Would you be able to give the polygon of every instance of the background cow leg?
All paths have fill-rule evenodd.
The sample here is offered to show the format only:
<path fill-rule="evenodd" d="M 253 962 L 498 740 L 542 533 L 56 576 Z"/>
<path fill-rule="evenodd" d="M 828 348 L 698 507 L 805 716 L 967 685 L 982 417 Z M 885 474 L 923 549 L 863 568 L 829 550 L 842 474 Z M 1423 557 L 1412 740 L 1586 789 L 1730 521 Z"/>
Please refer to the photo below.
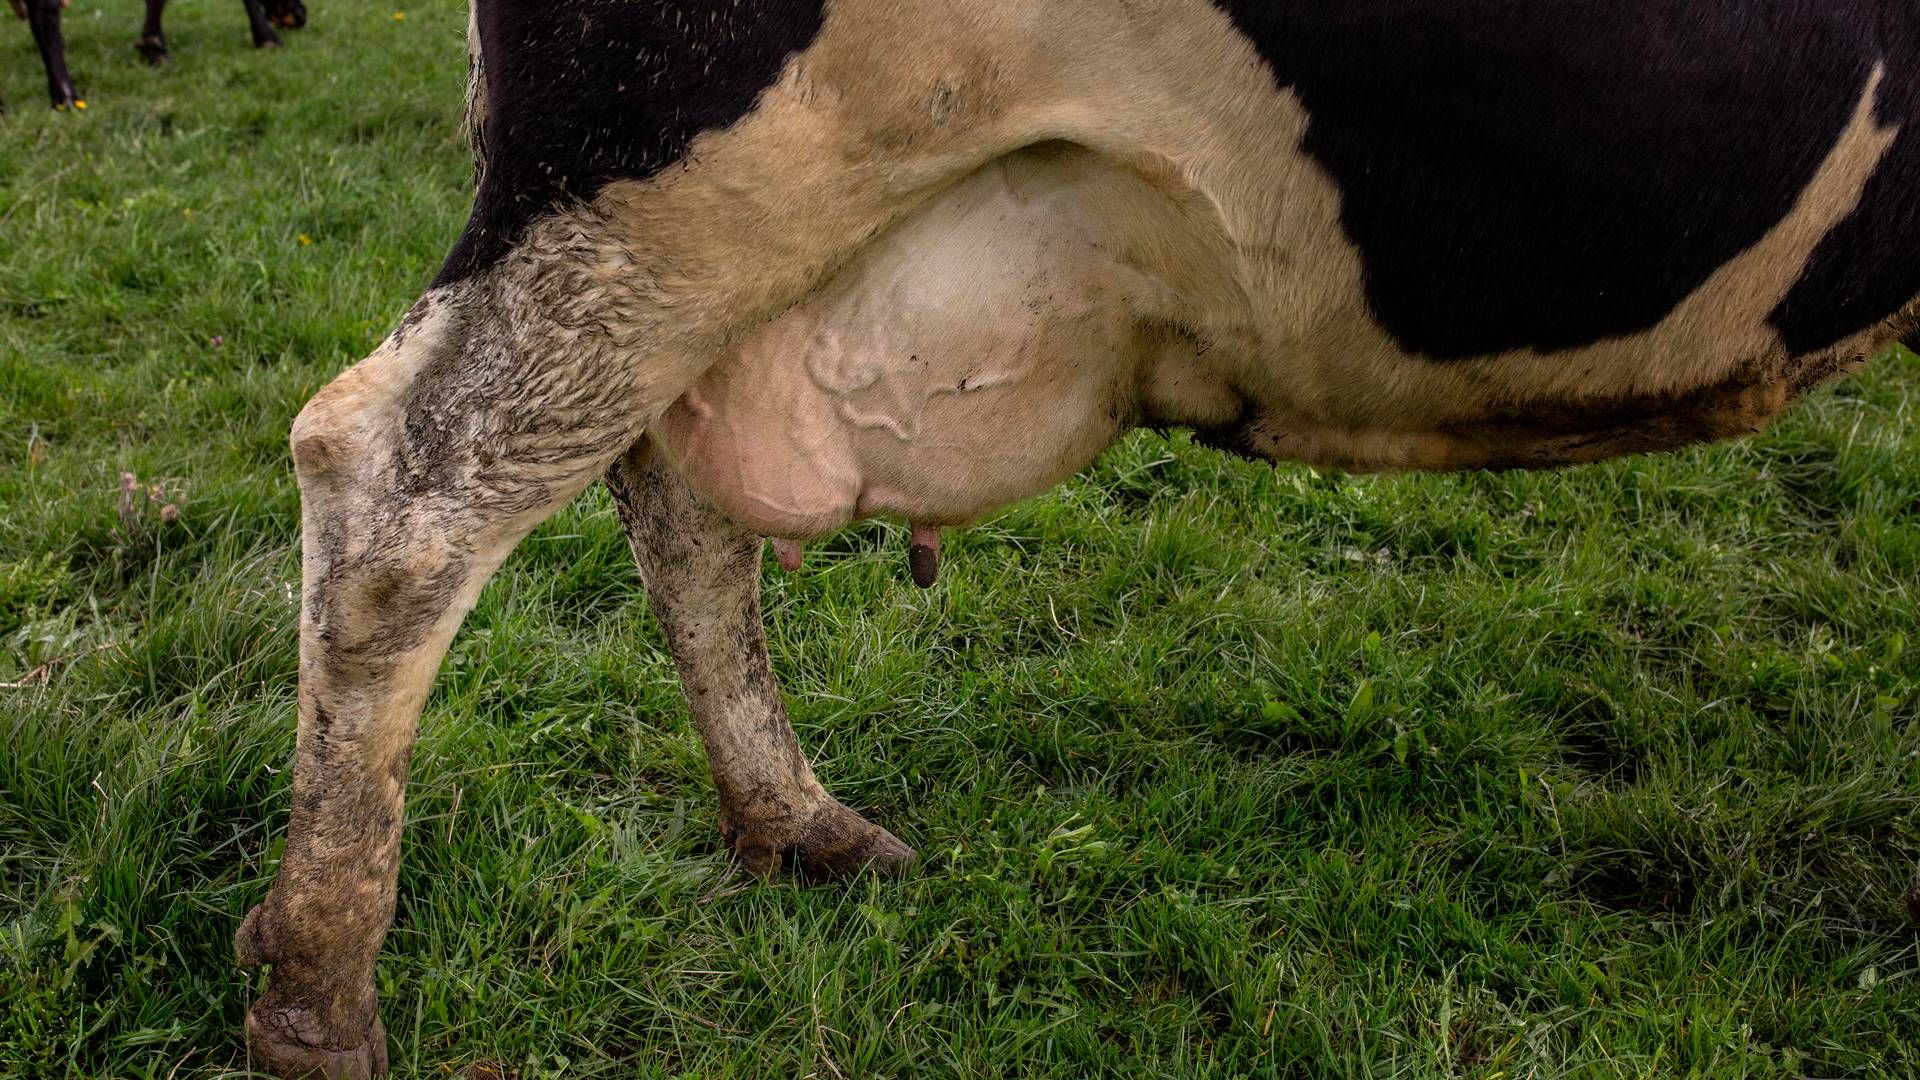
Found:
<path fill-rule="evenodd" d="M 249 20 L 253 44 L 258 48 L 269 47 L 279 47 L 282 43 L 266 14 L 262 0 L 243 0 Z"/>
<path fill-rule="evenodd" d="M 145 21 L 142 33 L 136 44 L 136 49 L 148 64 L 157 66 L 168 60 L 168 51 L 164 36 L 162 17 L 167 0 L 147 0 Z"/>
<path fill-rule="evenodd" d="M 759 598 L 763 540 L 740 528 L 700 499 L 644 442 L 609 470 L 607 477 L 655 613 L 665 633 L 695 723 L 708 754 L 721 805 L 721 829 L 739 861 L 757 876 L 769 876 L 789 861 L 810 878 L 848 876 L 866 867 L 892 871 L 912 865 L 914 852 L 882 828 L 868 822 L 826 794 L 802 754 L 789 723 L 766 653 Z"/>
<path fill-rule="evenodd" d="M 52 106 L 58 110 L 82 104 L 66 67 L 64 43 L 61 27 L 61 0 L 26 0 L 28 20 L 45 68 Z"/>

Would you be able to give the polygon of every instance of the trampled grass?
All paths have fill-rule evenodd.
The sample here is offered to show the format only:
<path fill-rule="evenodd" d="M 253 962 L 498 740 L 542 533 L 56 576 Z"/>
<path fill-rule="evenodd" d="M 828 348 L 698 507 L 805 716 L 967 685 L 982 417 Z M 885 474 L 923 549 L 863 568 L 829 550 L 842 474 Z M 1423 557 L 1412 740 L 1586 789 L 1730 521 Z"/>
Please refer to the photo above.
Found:
<path fill-rule="evenodd" d="M 490 1061 L 523 1077 L 572 1076 L 1914 1076 L 1920 1069 L 1920 955 L 1900 898 L 1920 857 L 1920 358 L 1897 352 L 1752 443 L 1553 475 L 1345 478 L 1226 460 L 1176 438 L 1136 437 L 1063 489 L 952 539 L 943 584 L 925 595 L 910 587 L 899 530 L 866 526 L 817 551 L 801 576 L 767 575 L 772 645 L 801 736 L 831 790 L 920 848 L 924 871 L 908 881 L 735 888 L 719 845 L 705 764 L 604 494 L 595 491 L 538 533 L 488 591 L 445 665 L 414 767 L 398 921 L 379 968 L 397 1072 L 436 1077 Z M 13 111 L 0 125 L 0 683 L 0 1076 L 171 1077 L 244 1069 L 235 1033 L 257 979 L 232 964 L 231 933 L 270 879 L 286 818 L 294 691 L 297 506 L 284 433 L 305 397 L 376 343 L 432 273 L 463 219 L 469 167 L 458 132 L 464 6 L 324 0 L 282 54 L 254 53 L 236 2 L 177 3 L 171 68 L 138 65 L 132 0 L 80 0 L 70 17 L 73 63 L 92 108 L 51 115 L 25 29 L 0 26 L 0 76 Z"/>

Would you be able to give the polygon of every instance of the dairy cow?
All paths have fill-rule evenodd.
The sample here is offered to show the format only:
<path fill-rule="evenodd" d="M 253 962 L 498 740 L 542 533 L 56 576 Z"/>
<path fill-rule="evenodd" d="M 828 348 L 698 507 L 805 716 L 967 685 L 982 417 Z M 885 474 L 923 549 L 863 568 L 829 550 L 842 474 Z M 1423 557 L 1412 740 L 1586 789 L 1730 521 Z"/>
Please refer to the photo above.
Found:
<path fill-rule="evenodd" d="M 8 0 L 17 17 L 28 22 L 42 59 L 53 109 L 86 108 L 66 65 L 62 15 L 70 0 Z M 243 0 L 255 47 L 278 47 L 281 43 L 274 27 L 297 28 L 305 25 L 306 10 L 301 0 Z M 135 47 L 150 65 L 165 63 L 169 56 L 161 17 L 168 0 L 147 0 L 145 24 Z M 0 101 L 0 112 L 4 112 L 4 101 Z"/>
<path fill-rule="evenodd" d="M 938 533 L 1046 489 L 1136 425 L 1183 426 L 1239 454 L 1356 470 L 1551 467 L 1752 434 L 1793 401 L 1920 325 L 1920 11 L 1908 0 L 1130 0 L 477 1 L 472 15 L 470 117 L 479 180 L 471 219 L 432 285 L 379 348 L 316 395 L 293 424 L 291 447 L 304 501 L 304 593 L 293 811 L 278 877 L 237 933 L 240 959 L 273 967 L 246 1024 L 255 1059 L 284 1074 L 369 1075 L 386 1067 L 372 968 L 394 906 L 404 784 L 419 711 L 442 653 L 485 581 L 534 526 L 599 478 L 611 488 L 712 764 L 724 836 L 747 869 L 830 876 L 910 865 L 912 850 L 826 793 L 793 739 L 767 658 L 756 595 L 764 536 L 791 565 L 806 540 L 876 514 L 913 523 L 912 571 L 925 584 L 938 570 Z"/>

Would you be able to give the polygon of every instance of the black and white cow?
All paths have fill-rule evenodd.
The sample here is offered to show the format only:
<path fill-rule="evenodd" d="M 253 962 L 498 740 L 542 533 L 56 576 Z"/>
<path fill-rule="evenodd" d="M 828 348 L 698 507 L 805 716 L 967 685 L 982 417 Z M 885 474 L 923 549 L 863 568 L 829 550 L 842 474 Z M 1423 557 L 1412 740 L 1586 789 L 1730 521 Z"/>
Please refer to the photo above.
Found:
<path fill-rule="evenodd" d="M 256 1058 L 284 1074 L 369 1075 L 386 1064 L 371 974 L 395 901 L 404 784 L 419 711 L 443 651 L 489 575 L 535 525 L 600 477 L 611 487 L 711 761 L 726 839 L 755 873 L 791 863 L 816 876 L 909 865 L 911 849 L 827 795 L 794 741 L 768 661 L 757 603 L 763 536 L 793 563 L 802 541 L 877 514 L 915 524 L 915 577 L 932 578 L 939 532 L 1046 489 L 1136 425 L 1185 426 L 1238 453 L 1350 469 L 1543 468 L 1754 433 L 1791 402 L 1920 323 L 1920 8 L 1907 0 L 665 0 L 477 0 L 471 34 L 478 191 L 470 222 L 432 286 L 380 348 L 311 399 L 290 439 L 304 500 L 304 598 L 293 812 L 278 878 L 237 934 L 242 961 L 274 965 L 247 1027 Z"/>
<path fill-rule="evenodd" d="M 29 23 L 45 69 L 52 106 L 57 110 L 86 109 L 86 101 L 80 96 L 66 66 L 64 37 L 61 26 L 61 15 L 69 0 L 8 0 L 16 15 Z M 255 47 L 276 47 L 282 44 L 273 27 L 296 28 L 306 25 L 306 10 L 301 0 L 243 0 Z M 162 25 L 162 14 L 168 0 L 147 0 L 145 25 L 135 47 L 149 64 L 161 64 L 169 57 Z M 4 101 L 0 101 L 0 112 L 4 112 Z"/>

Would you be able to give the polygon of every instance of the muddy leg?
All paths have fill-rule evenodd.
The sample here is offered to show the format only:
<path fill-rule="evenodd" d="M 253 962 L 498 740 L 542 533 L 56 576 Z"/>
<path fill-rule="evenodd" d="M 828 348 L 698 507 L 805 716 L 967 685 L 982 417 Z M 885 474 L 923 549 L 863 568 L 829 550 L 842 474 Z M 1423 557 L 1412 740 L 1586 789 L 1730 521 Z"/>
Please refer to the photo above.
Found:
<path fill-rule="evenodd" d="M 386 1048 L 374 990 L 374 963 L 395 907 L 403 795 L 421 707 L 444 650 L 486 580 L 532 527 L 592 481 L 635 435 L 616 380 L 526 364 L 484 326 L 473 327 L 455 304 L 428 299 L 378 352 L 314 396 L 294 425 L 292 444 L 303 500 L 303 598 L 298 728 L 290 819 L 282 862 L 265 900 L 247 916 L 235 939 L 241 962 L 272 965 L 271 980 L 246 1020 L 252 1065 L 285 1076 L 368 1077 L 386 1071 Z"/>
<path fill-rule="evenodd" d="M 825 792 L 804 757 L 788 721 L 766 652 L 759 601 L 762 538 L 732 524 L 691 492 L 643 443 L 610 469 L 605 479 L 614 495 L 654 611 L 665 632 L 696 725 L 706 749 L 720 799 L 722 833 L 743 865 L 763 878 L 788 863 L 810 878 L 850 876 L 864 868 L 901 871 L 914 863 L 915 853 L 885 830 L 864 820 Z"/>

